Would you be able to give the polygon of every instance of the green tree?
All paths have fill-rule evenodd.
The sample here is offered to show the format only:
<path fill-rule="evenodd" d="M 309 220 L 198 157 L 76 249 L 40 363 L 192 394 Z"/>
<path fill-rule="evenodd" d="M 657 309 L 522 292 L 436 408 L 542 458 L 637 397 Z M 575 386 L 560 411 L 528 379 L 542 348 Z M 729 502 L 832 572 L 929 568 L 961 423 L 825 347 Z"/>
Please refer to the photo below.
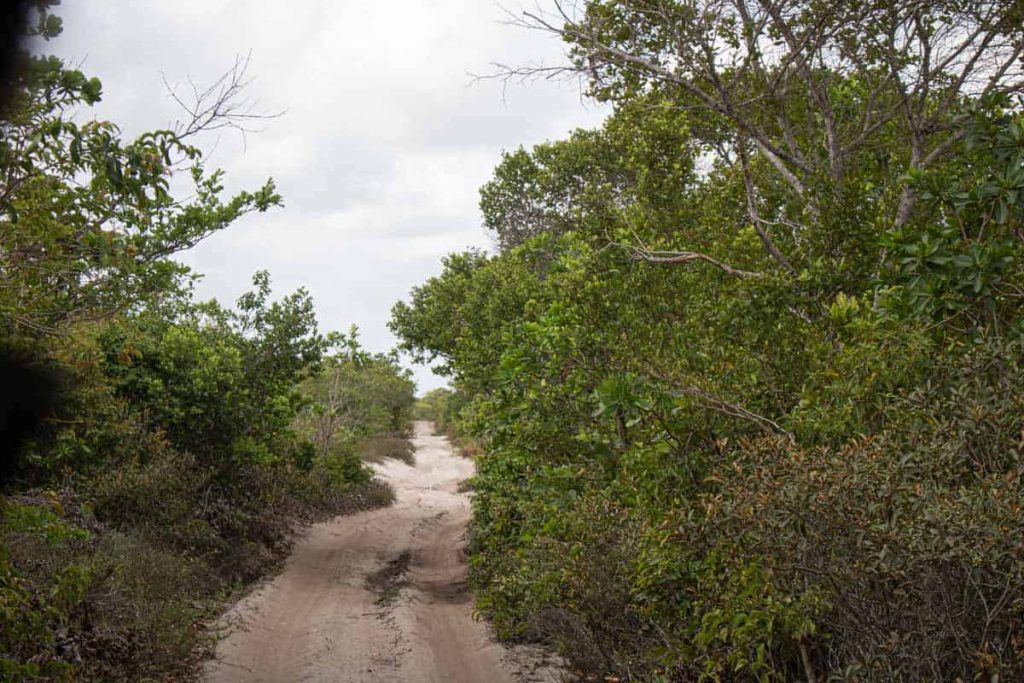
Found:
<path fill-rule="evenodd" d="M 592 0 L 574 8 L 555 0 L 550 11 L 523 14 L 522 24 L 552 33 L 569 44 L 570 64 L 547 71 L 569 71 L 585 78 L 596 98 L 626 105 L 654 95 L 690 112 L 692 133 L 719 162 L 729 165 L 745 185 L 745 222 L 755 230 L 772 265 L 794 273 L 812 266 L 819 253 L 805 248 L 819 243 L 833 253 L 832 263 L 856 257 L 863 249 L 856 226 L 879 218 L 901 226 L 912 218 L 915 196 L 912 186 L 893 183 L 902 172 L 941 164 L 964 131 L 957 113 L 966 98 L 1016 93 L 1021 84 L 1021 7 L 1002 2 L 919 2 L 898 6 L 888 1 L 819 3 L 796 0 L 781 2 L 675 2 L 667 0 Z M 637 256 L 661 262 L 717 264 L 695 255 L 702 253 L 681 240 L 665 248 L 637 246 Z M 835 227 L 839 213 L 849 215 L 839 236 Z M 528 66 L 508 74 L 521 76 L 537 72 Z"/>
<path fill-rule="evenodd" d="M 78 321 L 104 319 L 186 285 L 189 270 L 169 257 L 194 246 L 249 212 L 261 212 L 282 202 L 271 180 L 256 191 L 223 197 L 223 172 L 205 168 L 200 149 L 189 143 L 189 138 L 203 128 L 225 123 L 225 119 L 201 119 L 182 129 L 146 132 L 132 140 L 124 140 L 116 123 L 94 120 L 81 123 L 81 109 L 98 103 L 102 93 L 100 81 L 68 67 L 57 57 L 24 56 L 25 70 L 9 113 L 0 124 L 0 321 L 6 334 L 51 335 Z M 172 181 L 184 173 L 192 187 L 186 199 L 171 196 Z M 237 89 L 220 93 L 226 98 L 236 97 Z M 230 102 L 224 102 L 228 122 L 232 113 Z M 59 22 L 47 34 L 59 33 Z"/>
<path fill-rule="evenodd" d="M 1020 674 L 1024 656 L 1014 645 L 1019 560 L 1006 550 L 1020 517 L 1016 451 L 1002 439 L 1016 430 L 1017 391 L 1007 391 L 1020 367 L 1020 108 L 999 92 L 1016 88 L 1016 10 L 1004 5 L 912 6 L 713 3 L 590 2 L 581 14 L 546 24 L 567 40 L 596 95 L 613 100 L 616 110 L 600 129 L 505 156 L 481 194 L 484 219 L 501 249 L 497 255 L 458 254 L 393 310 L 392 326 L 407 351 L 451 378 L 460 430 L 479 443 L 470 562 L 480 608 L 507 638 L 531 636 L 555 642 L 583 669 L 633 680 L 910 680 Z M 975 53 L 1007 68 L 974 89 L 974 66 L 959 57 Z M 847 46 L 849 16 L 867 20 L 864 42 Z M 971 556 L 965 537 L 988 538 L 991 554 Z M 951 79 L 920 60 L 947 58 Z M 953 616 L 942 595 L 965 595 Z M 923 101 L 905 102 L 902 83 Z M 794 46 L 784 34 L 799 25 Z M 714 95 L 703 101 L 690 85 Z"/>
<path fill-rule="evenodd" d="M 326 340 L 318 334 L 311 299 L 303 289 L 277 302 L 269 303 L 270 277 L 263 271 L 254 277 L 255 289 L 239 298 L 237 311 L 225 310 L 214 302 L 187 308 L 173 318 L 163 312 L 144 313 L 107 327 L 98 339 L 105 358 L 105 370 L 118 394 L 144 415 L 151 425 L 165 433 L 175 447 L 193 454 L 203 462 L 227 468 L 243 461 L 268 463 L 295 448 L 291 424 L 303 402 L 296 386 L 321 359 Z"/>
<path fill-rule="evenodd" d="M 407 432 L 414 402 L 415 385 L 408 370 L 401 368 L 395 354 L 371 354 L 361 348 L 358 341 L 358 330 L 353 325 L 348 334 L 334 333 L 329 338 L 334 352 L 327 355 L 316 373 L 303 383 L 303 392 L 309 401 L 301 420 L 302 430 L 308 434 L 321 453 L 325 455 L 354 439 L 387 436 L 401 436 Z"/>

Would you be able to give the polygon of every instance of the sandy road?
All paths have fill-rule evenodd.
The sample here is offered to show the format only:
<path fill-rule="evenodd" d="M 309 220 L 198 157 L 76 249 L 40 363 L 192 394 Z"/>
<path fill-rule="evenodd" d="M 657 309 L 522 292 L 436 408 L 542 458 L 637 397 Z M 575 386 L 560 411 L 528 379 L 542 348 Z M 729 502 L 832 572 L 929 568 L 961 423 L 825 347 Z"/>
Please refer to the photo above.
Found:
<path fill-rule="evenodd" d="M 510 651 L 490 639 L 485 624 L 472 619 L 472 601 L 466 589 L 465 529 L 470 513 L 468 496 L 457 492 L 458 483 L 472 475 L 472 461 L 454 455 L 446 439 L 431 435 L 427 423 L 416 423 L 416 464 L 413 468 L 391 459 L 376 467 L 379 474 L 393 485 L 398 499 L 392 507 L 339 518 L 312 528 L 297 544 L 281 575 L 238 603 L 223 619 L 230 633 L 218 646 L 216 659 L 205 668 L 205 680 L 211 683 L 372 682 L 515 683 L 560 680 L 557 672 L 526 650 Z"/>

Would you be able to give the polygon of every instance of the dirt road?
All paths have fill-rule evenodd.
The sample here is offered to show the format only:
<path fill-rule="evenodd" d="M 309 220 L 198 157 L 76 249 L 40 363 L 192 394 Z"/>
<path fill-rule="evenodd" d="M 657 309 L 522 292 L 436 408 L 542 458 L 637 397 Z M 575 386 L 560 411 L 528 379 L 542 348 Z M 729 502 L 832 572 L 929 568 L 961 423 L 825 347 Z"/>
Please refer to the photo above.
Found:
<path fill-rule="evenodd" d="M 454 455 L 446 439 L 430 435 L 429 423 L 416 423 L 414 468 L 390 459 L 376 469 L 394 488 L 398 499 L 392 507 L 339 518 L 312 528 L 297 544 L 281 575 L 240 602 L 223 619 L 231 634 L 218 645 L 217 658 L 206 667 L 205 678 L 209 683 L 374 682 L 514 683 L 560 680 L 556 670 L 545 665 L 532 651 L 508 650 L 490 639 L 485 623 L 472 620 L 472 602 L 466 588 L 465 529 L 470 513 L 468 495 L 456 492 L 459 483 L 472 475 L 472 461 Z"/>

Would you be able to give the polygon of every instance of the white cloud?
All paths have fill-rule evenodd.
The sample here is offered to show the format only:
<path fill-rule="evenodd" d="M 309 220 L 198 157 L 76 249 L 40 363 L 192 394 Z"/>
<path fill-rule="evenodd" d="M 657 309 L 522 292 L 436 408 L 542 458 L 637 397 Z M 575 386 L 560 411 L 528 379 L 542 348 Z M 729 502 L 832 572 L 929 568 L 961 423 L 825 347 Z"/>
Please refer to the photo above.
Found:
<path fill-rule="evenodd" d="M 572 128 L 599 124 L 604 110 L 582 102 L 575 87 L 546 82 L 504 90 L 499 81 L 474 82 L 469 73 L 487 73 L 491 63 L 558 62 L 562 45 L 542 35 L 511 28 L 500 21 L 507 15 L 496 5 L 478 0 L 309 1 L 231 0 L 79 0 L 61 8 L 66 32 L 45 48 L 79 63 L 103 81 L 105 96 L 95 115 L 120 123 L 128 135 L 166 125 L 178 115 L 166 93 L 160 75 L 184 88 L 189 78 L 201 85 L 214 81 L 240 55 L 252 54 L 249 95 L 267 111 L 287 111 L 243 144 L 235 134 L 202 140 L 214 164 L 228 171 L 228 189 L 256 186 L 272 175 L 285 198 L 286 208 L 246 218 L 182 257 L 205 277 L 199 294 L 230 301 L 247 288 L 254 270 L 269 269 L 280 294 L 303 285 L 313 293 L 323 327 L 341 329 L 357 323 L 369 348 L 384 351 L 395 343 L 385 326 L 393 303 L 440 270 L 440 258 L 451 251 L 490 245 L 490 238 L 479 228 L 478 191 L 505 150 L 565 136 Z M 421 390 L 439 385 L 441 380 L 418 368 Z"/>

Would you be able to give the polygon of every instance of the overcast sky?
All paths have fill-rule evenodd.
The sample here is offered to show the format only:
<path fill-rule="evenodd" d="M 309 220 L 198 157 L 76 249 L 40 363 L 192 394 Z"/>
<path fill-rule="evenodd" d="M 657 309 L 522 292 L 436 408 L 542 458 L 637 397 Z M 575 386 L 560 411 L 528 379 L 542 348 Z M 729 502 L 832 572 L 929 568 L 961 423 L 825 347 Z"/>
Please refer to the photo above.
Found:
<path fill-rule="evenodd" d="M 239 135 L 228 132 L 202 142 L 214 166 L 226 169 L 229 188 L 256 187 L 272 175 L 285 199 L 286 208 L 245 218 L 181 258 L 205 277 L 197 294 L 230 303 L 246 289 L 255 270 L 269 269 L 278 296 L 303 285 L 313 294 L 322 329 L 344 329 L 358 324 L 365 347 L 382 352 L 396 343 L 386 327 L 391 305 L 440 269 L 440 259 L 449 252 L 491 245 L 479 222 L 478 192 L 504 151 L 564 137 L 572 128 L 598 126 L 605 112 L 592 103 L 582 101 L 576 84 L 541 82 L 504 88 L 499 81 L 474 82 L 469 74 L 493 73 L 492 63 L 561 62 L 561 44 L 547 36 L 504 25 L 502 7 L 487 0 L 291 0 L 67 0 L 60 9 L 66 29 L 46 49 L 70 60 L 104 82 L 104 99 L 94 113 L 121 125 L 127 135 L 165 126 L 179 117 L 177 106 L 166 94 L 162 78 L 173 84 L 209 84 L 230 67 L 237 56 L 251 54 L 249 95 L 265 112 L 286 111 L 243 144 Z M 444 383 L 424 368 L 414 369 L 421 391 Z M 523 0 L 506 0 L 503 7 L 521 10 Z"/>

